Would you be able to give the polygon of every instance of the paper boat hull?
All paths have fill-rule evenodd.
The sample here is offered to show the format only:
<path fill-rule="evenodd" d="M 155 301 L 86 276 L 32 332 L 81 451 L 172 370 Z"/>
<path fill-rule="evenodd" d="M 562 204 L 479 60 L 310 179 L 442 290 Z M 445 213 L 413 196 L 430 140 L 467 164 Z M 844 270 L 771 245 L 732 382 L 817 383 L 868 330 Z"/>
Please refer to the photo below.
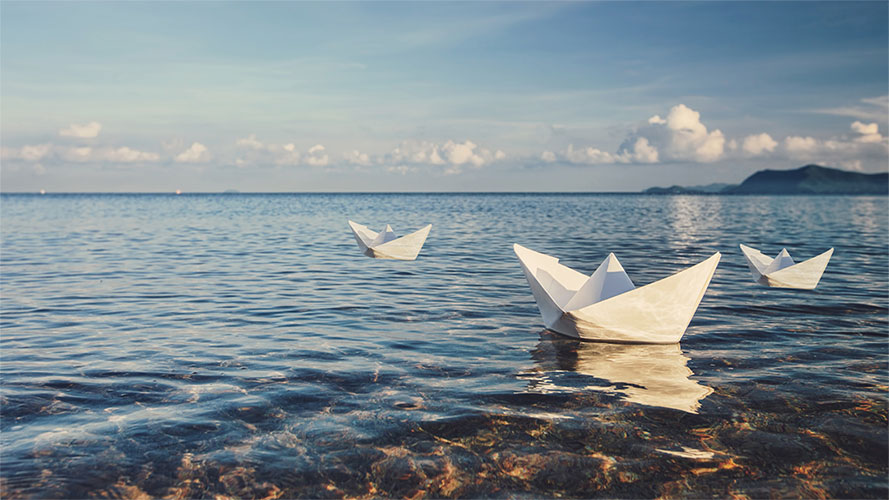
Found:
<path fill-rule="evenodd" d="M 744 245 L 739 245 L 746 259 L 753 278 L 757 283 L 768 287 L 810 290 L 816 288 L 826 268 L 834 250 L 833 248 L 819 255 L 807 260 L 776 271 L 767 273 L 762 272 L 774 260 L 764 255 L 760 251 Z"/>
<path fill-rule="evenodd" d="M 420 252 L 431 229 L 431 224 L 419 230 L 404 236 L 374 246 L 373 241 L 377 238 L 378 234 L 359 224 L 349 221 L 350 226 L 359 248 L 365 256 L 379 259 L 402 260 L 408 261 L 415 260 Z"/>
<path fill-rule="evenodd" d="M 713 276 L 721 256 L 717 253 L 698 264 L 661 280 L 576 310 L 564 311 L 538 278 L 538 270 L 561 266 L 555 258 L 534 252 L 516 244 L 516 251 L 546 327 L 557 333 L 582 340 L 619 343 L 671 344 L 679 342 L 695 313 Z"/>

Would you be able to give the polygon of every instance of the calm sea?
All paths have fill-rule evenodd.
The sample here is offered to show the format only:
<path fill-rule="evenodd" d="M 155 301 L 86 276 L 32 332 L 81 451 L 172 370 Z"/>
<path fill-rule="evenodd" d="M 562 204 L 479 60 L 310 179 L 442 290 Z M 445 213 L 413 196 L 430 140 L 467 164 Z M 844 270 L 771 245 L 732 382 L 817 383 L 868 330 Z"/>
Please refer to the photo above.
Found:
<path fill-rule="evenodd" d="M 758 197 L 531 194 L 502 195 L 256 195 L 3 195 L 0 199 L 0 277 L 0 376 L 0 494 L 3 498 L 158 497 L 513 497 L 887 497 L 887 394 L 889 390 L 889 209 L 886 197 Z M 690 327 L 678 347 L 581 343 L 546 332 L 511 245 L 517 243 L 561 258 L 563 263 L 589 274 L 612 251 L 638 286 L 665 277 L 720 251 L 723 259 Z M 835 246 L 836 251 L 816 291 L 770 289 L 754 284 L 737 245 L 741 242 L 773 255 L 785 246 L 798 262 Z M 426 245 L 415 262 L 376 260 L 360 255 L 346 219 L 378 229 L 390 223 L 399 235 L 433 223 Z"/>

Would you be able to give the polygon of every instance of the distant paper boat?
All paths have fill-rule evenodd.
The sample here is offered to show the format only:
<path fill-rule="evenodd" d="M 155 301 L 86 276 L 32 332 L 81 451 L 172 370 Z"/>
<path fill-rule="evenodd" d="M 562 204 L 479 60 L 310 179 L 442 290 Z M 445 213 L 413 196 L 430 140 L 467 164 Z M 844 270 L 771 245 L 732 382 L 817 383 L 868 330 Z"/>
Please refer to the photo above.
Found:
<path fill-rule="evenodd" d="M 381 259 L 415 260 L 421 249 L 431 229 L 431 224 L 415 232 L 398 238 L 388 224 L 382 232 L 377 233 L 360 224 L 348 221 L 360 249 L 366 256 Z"/>
<path fill-rule="evenodd" d="M 756 282 L 769 287 L 804 289 L 814 289 L 820 280 L 834 250 L 833 248 L 815 257 L 799 263 L 795 263 L 785 248 L 773 259 L 765 255 L 756 249 L 740 244 L 740 248 L 746 259 L 753 278 Z"/>
<path fill-rule="evenodd" d="M 691 378 L 695 373 L 687 366 L 689 358 L 683 354 L 679 344 L 659 345 L 634 345 L 579 342 L 568 339 L 551 339 L 542 335 L 541 340 L 531 354 L 535 362 L 535 368 L 523 374 L 529 381 L 529 391 L 547 393 L 586 390 L 593 390 L 622 396 L 626 401 L 638 404 L 676 409 L 691 413 L 698 413 L 700 402 L 714 391 L 710 388 Z M 563 384 L 557 372 L 574 372 L 598 379 L 584 384 Z"/>
<path fill-rule="evenodd" d="M 614 254 L 610 254 L 593 274 L 589 277 L 558 263 L 558 259 L 515 244 L 514 248 L 547 328 L 561 334 L 585 340 L 624 343 L 643 343 L 666 344 L 679 342 L 704 295 L 721 257 L 718 252 L 704 261 L 673 275 L 636 289 Z"/>

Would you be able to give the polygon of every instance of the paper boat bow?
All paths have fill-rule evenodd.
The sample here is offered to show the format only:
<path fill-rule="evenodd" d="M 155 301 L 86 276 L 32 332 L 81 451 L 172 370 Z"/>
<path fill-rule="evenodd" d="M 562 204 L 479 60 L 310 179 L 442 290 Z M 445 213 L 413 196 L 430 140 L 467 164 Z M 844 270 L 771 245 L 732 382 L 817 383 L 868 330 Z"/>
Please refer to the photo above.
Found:
<path fill-rule="evenodd" d="M 795 263 L 786 249 L 782 249 L 780 253 L 773 259 L 756 249 L 740 244 L 740 248 L 746 259 L 753 278 L 756 282 L 769 287 L 804 289 L 815 289 L 833 253 L 833 248 L 815 257 L 799 263 Z"/>
<path fill-rule="evenodd" d="M 388 224 L 382 232 L 378 233 L 352 221 L 348 221 L 360 249 L 366 256 L 381 259 L 415 260 L 421 249 L 431 229 L 431 224 L 417 231 L 398 238 Z"/>
<path fill-rule="evenodd" d="M 700 263 L 673 275 L 636 289 L 613 253 L 609 255 L 592 275 L 588 277 L 559 263 L 557 258 L 515 244 L 514 248 L 547 328 L 561 334 L 585 340 L 626 343 L 647 343 L 666 344 L 679 342 L 704 295 L 721 257 L 718 252 Z"/>

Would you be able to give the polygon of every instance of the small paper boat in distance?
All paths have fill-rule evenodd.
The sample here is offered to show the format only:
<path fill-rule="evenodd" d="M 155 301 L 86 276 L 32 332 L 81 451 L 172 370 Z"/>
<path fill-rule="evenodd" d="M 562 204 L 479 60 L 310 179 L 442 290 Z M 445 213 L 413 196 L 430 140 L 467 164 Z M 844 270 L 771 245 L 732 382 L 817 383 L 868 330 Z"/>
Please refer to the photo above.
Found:
<path fill-rule="evenodd" d="M 558 259 L 515 244 L 514 248 L 547 328 L 561 334 L 585 340 L 621 343 L 640 343 L 669 344 L 679 342 L 704 295 L 721 257 L 718 252 L 707 259 L 676 274 L 636 289 L 614 255 L 610 253 L 590 278 L 559 263 Z"/>
<path fill-rule="evenodd" d="M 815 289 L 833 253 L 833 248 L 808 260 L 799 263 L 795 263 L 785 248 L 773 259 L 756 249 L 740 244 L 740 248 L 746 259 L 753 278 L 757 283 L 770 287 L 802 289 Z"/>
<path fill-rule="evenodd" d="M 415 232 L 398 238 L 388 224 L 382 232 L 377 233 L 360 224 L 354 222 L 348 221 L 360 249 L 366 256 L 381 259 L 415 260 L 421 249 L 431 229 L 431 224 Z"/>

